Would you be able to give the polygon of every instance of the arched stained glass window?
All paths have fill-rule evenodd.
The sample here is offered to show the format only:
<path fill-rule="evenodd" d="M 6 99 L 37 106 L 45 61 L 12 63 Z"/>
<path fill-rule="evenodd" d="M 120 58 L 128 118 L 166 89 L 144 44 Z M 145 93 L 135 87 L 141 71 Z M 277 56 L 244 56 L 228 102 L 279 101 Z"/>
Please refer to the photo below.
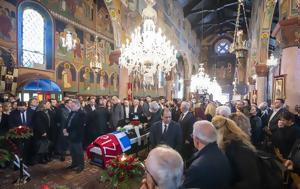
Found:
<path fill-rule="evenodd" d="M 23 66 L 26 67 L 34 68 L 35 67 L 40 67 L 36 64 L 40 64 L 44 65 L 45 63 L 45 42 L 44 19 L 40 13 L 35 10 L 31 8 L 24 10 L 23 15 L 22 26 L 22 33 L 23 37 L 22 44 L 22 58 Z"/>
<path fill-rule="evenodd" d="M 49 11 L 38 2 L 29 0 L 24 0 L 19 4 L 18 9 L 18 41 L 20 41 L 18 44 L 18 62 L 19 66 L 24 67 L 39 69 L 54 69 L 53 63 L 54 59 L 54 38 L 53 21 L 49 12 Z"/>

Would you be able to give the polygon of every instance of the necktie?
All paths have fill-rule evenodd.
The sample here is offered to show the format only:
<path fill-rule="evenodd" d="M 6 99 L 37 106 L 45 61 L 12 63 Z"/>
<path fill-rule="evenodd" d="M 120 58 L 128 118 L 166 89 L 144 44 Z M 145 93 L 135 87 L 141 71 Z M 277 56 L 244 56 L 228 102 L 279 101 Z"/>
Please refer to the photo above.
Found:
<path fill-rule="evenodd" d="M 163 135 L 165 135 L 167 131 L 167 125 L 165 123 L 164 126 Z"/>
<path fill-rule="evenodd" d="M 21 113 L 22 125 L 26 124 L 25 123 L 25 121 L 24 112 Z"/>

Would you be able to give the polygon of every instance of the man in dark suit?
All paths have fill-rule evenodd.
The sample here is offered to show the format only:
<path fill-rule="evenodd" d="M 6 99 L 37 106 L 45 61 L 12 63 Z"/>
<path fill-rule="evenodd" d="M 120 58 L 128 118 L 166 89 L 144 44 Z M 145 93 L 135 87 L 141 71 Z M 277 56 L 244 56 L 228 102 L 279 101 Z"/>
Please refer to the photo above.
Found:
<path fill-rule="evenodd" d="M 85 146 L 89 145 L 92 142 L 98 137 L 102 135 L 107 134 L 109 131 L 108 125 L 109 121 L 109 113 L 107 109 L 106 109 L 104 105 L 104 102 L 101 98 L 99 101 L 99 106 L 96 110 L 92 112 L 90 116 L 87 117 L 86 132 Z"/>
<path fill-rule="evenodd" d="M 146 117 L 144 116 L 142 107 L 138 104 L 140 104 L 138 99 L 134 99 L 133 102 L 133 106 L 130 107 L 130 109 L 129 116 L 130 120 L 134 120 L 132 119 L 138 120 L 142 122 L 146 121 L 145 120 L 144 118 Z"/>
<path fill-rule="evenodd" d="M 17 109 L 12 111 L 9 116 L 9 126 L 10 128 L 14 128 L 20 126 L 20 125 L 25 126 L 27 126 L 28 116 L 26 103 L 24 102 L 18 102 L 17 107 Z"/>
<path fill-rule="evenodd" d="M 198 121 L 194 124 L 193 135 L 194 147 L 198 150 L 194 155 L 191 160 L 191 164 L 185 173 L 184 188 L 190 188 L 213 189 L 225 189 L 229 188 L 231 178 L 230 173 L 231 171 L 229 162 L 226 156 L 218 147 L 216 142 L 217 138 L 217 133 L 216 129 L 210 122 L 206 121 Z"/>
<path fill-rule="evenodd" d="M 275 99 L 274 103 L 274 107 L 271 113 L 270 114 L 269 120 L 268 123 L 268 128 L 271 133 L 274 133 L 278 128 L 278 122 L 283 112 L 287 110 L 284 107 L 284 103 L 286 102 L 282 99 Z"/>
<path fill-rule="evenodd" d="M 189 102 L 183 101 L 181 104 L 180 109 L 182 113 L 181 114 L 179 119 L 179 123 L 181 127 L 183 136 L 183 146 L 181 155 L 182 155 L 184 160 L 186 160 L 190 158 L 193 153 L 194 146 L 193 144 L 193 140 L 191 136 L 191 135 L 193 131 L 193 125 L 195 122 L 195 118 L 192 112 L 189 111 L 190 107 L 190 106 Z"/>
<path fill-rule="evenodd" d="M 96 99 L 94 97 L 90 97 L 89 104 L 84 107 L 84 109 L 87 114 L 96 110 Z"/>
<path fill-rule="evenodd" d="M 27 115 L 28 113 L 27 118 L 28 116 L 27 125 L 28 127 L 32 128 L 31 121 L 31 119 L 34 113 L 35 112 L 38 105 L 38 100 L 35 98 L 31 98 L 33 99 L 30 99 L 28 103 L 29 107 L 27 109 Z"/>
<path fill-rule="evenodd" d="M 182 131 L 179 124 L 171 120 L 171 112 L 168 108 L 164 108 L 162 111 L 161 116 L 162 121 L 159 121 L 153 124 L 150 128 L 150 136 L 149 134 L 151 148 L 153 148 L 160 144 L 165 144 L 169 146 L 178 151 L 180 151 L 182 146 Z"/>
<path fill-rule="evenodd" d="M 72 100 L 72 104 L 71 107 L 72 111 L 69 116 L 67 122 L 66 129 L 63 130 L 64 135 L 67 136 L 70 143 L 70 152 L 72 159 L 72 164 L 67 168 L 70 168 L 77 172 L 77 173 L 81 172 L 84 168 L 84 153 L 82 144 L 84 136 L 85 118 L 85 114 L 81 109 L 80 101 L 78 100 Z"/>

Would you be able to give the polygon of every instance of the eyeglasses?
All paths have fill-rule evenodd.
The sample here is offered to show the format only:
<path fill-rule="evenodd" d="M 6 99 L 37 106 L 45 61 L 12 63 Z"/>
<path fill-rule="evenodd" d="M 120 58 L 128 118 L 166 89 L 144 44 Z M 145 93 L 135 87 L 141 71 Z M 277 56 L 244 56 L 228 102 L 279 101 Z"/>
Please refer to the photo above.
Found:
<path fill-rule="evenodd" d="M 155 186 L 159 186 L 158 185 L 156 181 L 152 175 L 148 170 L 145 164 L 145 162 L 141 164 L 143 167 L 146 173 L 149 174 L 154 183 Z"/>

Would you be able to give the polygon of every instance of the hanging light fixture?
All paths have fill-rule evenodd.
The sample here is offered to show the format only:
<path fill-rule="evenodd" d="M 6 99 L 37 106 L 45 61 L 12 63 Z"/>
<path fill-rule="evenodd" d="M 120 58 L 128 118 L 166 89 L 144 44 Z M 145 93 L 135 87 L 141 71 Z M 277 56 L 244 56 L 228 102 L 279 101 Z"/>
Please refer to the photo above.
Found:
<path fill-rule="evenodd" d="M 102 70 L 102 62 L 99 57 L 98 52 L 99 54 L 98 49 L 98 42 L 99 44 L 98 36 L 95 36 L 95 53 L 94 57 L 91 58 L 90 64 L 89 64 L 91 69 L 95 72 L 97 73 L 101 71 L 99 70 Z M 98 9 L 98 1 L 96 1 L 96 15 L 95 19 L 96 25 L 96 33 L 97 31 L 97 25 Z"/>
<path fill-rule="evenodd" d="M 208 88 L 210 88 L 210 86 L 211 82 L 209 77 L 205 72 L 204 64 L 202 62 L 200 65 L 199 71 L 196 75 L 192 75 L 191 80 L 191 91 L 196 93 L 203 94 L 207 93 L 208 92 Z"/>
<path fill-rule="evenodd" d="M 155 4 L 155 0 L 146 0 L 147 7 L 142 12 L 143 23 L 142 27 L 137 27 L 131 35 L 131 42 L 127 38 L 125 46 L 123 43 L 121 50 L 121 55 L 119 59 L 120 66 L 128 69 L 129 73 L 136 73 L 144 75 L 144 83 L 153 84 L 153 78 L 156 72 L 160 72 L 167 73 L 171 71 L 173 67 L 177 64 L 177 52 L 170 42 L 162 32 L 160 28 L 156 29 L 157 13 L 153 8 Z"/>
<path fill-rule="evenodd" d="M 230 47 L 229 52 L 231 53 L 235 53 L 237 59 L 241 58 L 245 58 L 247 56 L 247 52 L 249 47 L 249 40 L 245 40 L 243 30 L 239 30 L 240 23 L 241 9 L 243 9 L 244 18 L 247 32 L 248 35 L 249 33 L 249 29 L 247 21 L 245 8 L 244 5 L 244 0 L 238 0 L 238 7 L 236 20 L 235 27 L 233 42 Z"/>
<path fill-rule="evenodd" d="M 97 73 L 102 69 L 102 62 L 101 62 L 99 57 L 98 54 L 98 38 L 96 35 L 95 42 L 95 55 L 91 60 L 90 64 L 90 68 Z"/>
<path fill-rule="evenodd" d="M 272 53 L 270 57 L 267 61 L 267 65 L 271 67 L 276 67 L 278 64 L 278 59 L 274 57 L 274 56 Z"/>

